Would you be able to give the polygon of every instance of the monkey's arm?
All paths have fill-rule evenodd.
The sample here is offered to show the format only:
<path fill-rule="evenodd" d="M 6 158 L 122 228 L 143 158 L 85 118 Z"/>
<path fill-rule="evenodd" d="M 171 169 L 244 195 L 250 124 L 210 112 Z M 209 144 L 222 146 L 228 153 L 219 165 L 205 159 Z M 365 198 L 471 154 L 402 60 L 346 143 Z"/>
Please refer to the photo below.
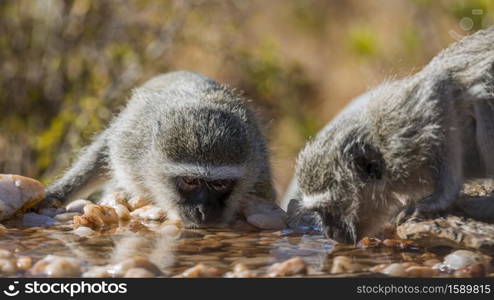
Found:
<path fill-rule="evenodd" d="M 47 188 L 46 193 L 46 199 L 54 198 L 64 202 L 73 200 L 80 197 L 86 197 L 101 185 L 105 179 L 105 172 L 107 145 L 107 132 L 103 132 L 86 148 L 82 152 L 76 161 L 64 175 Z"/>

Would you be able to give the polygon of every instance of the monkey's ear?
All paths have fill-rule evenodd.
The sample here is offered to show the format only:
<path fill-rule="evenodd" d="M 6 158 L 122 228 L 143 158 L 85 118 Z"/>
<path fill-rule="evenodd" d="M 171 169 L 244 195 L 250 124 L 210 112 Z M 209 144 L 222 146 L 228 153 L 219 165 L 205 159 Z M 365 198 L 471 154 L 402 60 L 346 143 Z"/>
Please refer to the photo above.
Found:
<path fill-rule="evenodd" d="M 351 154 L 353 162 L 355 165 L 356 169 L 360 176 L 364 181 L 379 180 L 383 178 L 385 169 L 385 162 L 381 153 L 378 149 L 371 145 L 367 144 L 356 144 L 351 150 Z"/>

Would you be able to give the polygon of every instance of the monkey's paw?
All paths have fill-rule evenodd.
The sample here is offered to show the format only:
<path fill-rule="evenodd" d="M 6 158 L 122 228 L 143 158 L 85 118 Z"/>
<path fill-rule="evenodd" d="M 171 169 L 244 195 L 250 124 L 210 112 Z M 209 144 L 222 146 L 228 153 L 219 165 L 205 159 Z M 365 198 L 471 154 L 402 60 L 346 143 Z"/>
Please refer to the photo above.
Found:
<path fill-rule="evenodd" d="M 404 208 L 397 216 L 395 220 L 396 225 L 400 225 L 407 221 L 412 221 L 416 222 L 433 219 L 440 217 L 441 215 L 440 211 L 424 209 L 424 207 L 420 205 L 409 205 Z"/>

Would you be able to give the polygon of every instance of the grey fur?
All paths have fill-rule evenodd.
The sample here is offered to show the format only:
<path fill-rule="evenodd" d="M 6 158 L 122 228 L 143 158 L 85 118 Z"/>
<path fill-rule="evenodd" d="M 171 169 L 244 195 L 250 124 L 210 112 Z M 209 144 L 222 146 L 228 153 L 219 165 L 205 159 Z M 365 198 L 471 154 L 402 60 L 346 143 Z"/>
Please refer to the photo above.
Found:
<path fill-rule="evenodd" d="M 494 26 L 467 37 L 445 49 L 418 73 L 403 79 L 385 83 L 355 100 L 320 132 L 300 153 L 296 165 L 296 176 L 300 190 L 292 193 L 301 195 L 305 209 L 319 213 L 328 235 L 337 240 L 354 242 L 365 235 L 374 233 L 406 206 L 414 208 L 420 214 L 435 213 L 450 207 L 458 196 L 465 181 L 475 178 L 492 177 L 494 171 Z"/>
<path fill-rule="evenodd" d="M 88 187 L 96 187 L 104 181 L 108 181 L 106 193 L 117 190 L 125 192 L 129 197 L 136 196 L 148 197 L 167 211 L 169 217 L 180 219 L 180 208 L 177 203 L 179 199 L 171 180 L 172 176 L 200 176 L 218 179 L 240 178 L 228 201 L 223 218 L 225 222 L 231 221 L 242 206 L 242 201 L 248 201 L 249 197 L 275 202 L 265 141 L 254 112 L 247 107 L 246 100 L 236 92 L 203 75 L 185 71 L 180 71 L 157 76 L 133 91 L 132 97 L 127 106 L 103 132 L 82 153 L 79 158 L 63 177 L 47 188 L 47 198 L 55 198 L 67 201 L 86 196 L 91 192 Z"/>

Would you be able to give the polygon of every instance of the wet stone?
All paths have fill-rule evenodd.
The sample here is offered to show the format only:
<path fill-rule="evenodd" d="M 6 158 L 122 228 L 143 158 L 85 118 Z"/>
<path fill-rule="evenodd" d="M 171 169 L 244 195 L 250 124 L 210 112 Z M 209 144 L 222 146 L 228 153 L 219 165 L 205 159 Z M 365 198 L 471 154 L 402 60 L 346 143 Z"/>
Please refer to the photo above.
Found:
<path fill-rule="evenodd" d="M 21 213 L 32 207 L 41 201 L 45 197 L 44 186 L 38 181 L 30 178 L 17 175 L 5 174 L 0 174 L 0 220 L 4 220 L 12 216 L 17 213 Z"/>
<path fill-rule="evenodd" d="M 59 222 L 56 220 L 52 218 L 47 216 L 34 213 L 27 213 L 22 216 L 22 224 L 23 226 L 32 227 L 40 227 L 57 225 Z"/>

